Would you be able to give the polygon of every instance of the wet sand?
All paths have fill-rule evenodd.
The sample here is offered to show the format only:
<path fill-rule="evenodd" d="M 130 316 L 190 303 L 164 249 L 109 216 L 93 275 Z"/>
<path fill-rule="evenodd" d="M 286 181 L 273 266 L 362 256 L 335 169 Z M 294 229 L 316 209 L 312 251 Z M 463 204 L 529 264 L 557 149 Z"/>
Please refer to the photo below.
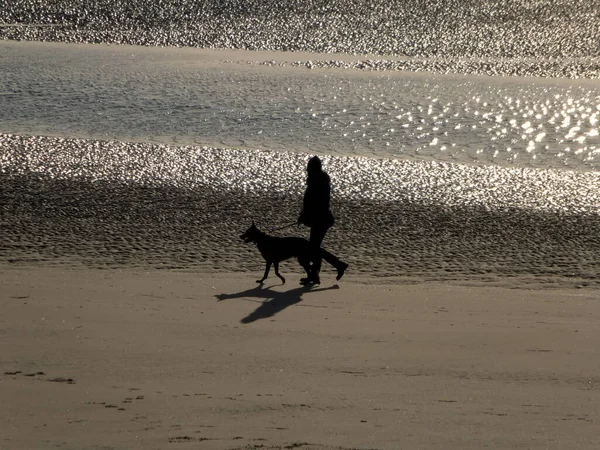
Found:
<path fill-rule="evenodd" d="M 252 449 L 256 448 L 429 449 L 596 449 L 600 444 L 598 432 L 599 406 L 598 350 L 600 310 L 597 293 L 584 290 L 534 290 L 454 286 L 435 283 L 408 285 L 383 285 L 371 278 L 347 279 L 334 286 L 332 277 L 325 277 L 323 286 L 310 290 L 297 286 L 297 275 L 289 275 L 286 287 L 271 279 L 260 289 L 256 288 L 254 274 L 196 274 L 172 271 L 27 269 L 6 269 L 1 269 L 0 395 L 2 403 L 0 449 L 170 448 Z"/>
<path fill-rule="evenodd" d="M 243 243 L 238 237 L 254 221 L 265 232 L 296 221 L 303 193 L 306 154 L 283 153 L 194 147 L 174 147 L 120 142 L 0 135 L 0 179 L 1 195 L 0 263 L 12 266 L 43 266 L 107 268 L 174 269 L 213 273 L 255 270 L 261 263 L 255 248 Z M 376 276 L 395 282 L 447 281 L 459 283 L 484 282 L 511 287 L 558 288 L 562 287 L 597 288 L 600 282 L 600 217 L 598 213 L 599 173 L 474 166 L 431 162 L 324 156 L 324 166 L 334 181 L 332 203 L 337 220 L 323 245 L 351 265 L 349 276 Z M 292 226 L 272 234 L 308 237 L 307 228 Z M 297 271 L 297 264 L 287 264 L 288 270 Z"/>

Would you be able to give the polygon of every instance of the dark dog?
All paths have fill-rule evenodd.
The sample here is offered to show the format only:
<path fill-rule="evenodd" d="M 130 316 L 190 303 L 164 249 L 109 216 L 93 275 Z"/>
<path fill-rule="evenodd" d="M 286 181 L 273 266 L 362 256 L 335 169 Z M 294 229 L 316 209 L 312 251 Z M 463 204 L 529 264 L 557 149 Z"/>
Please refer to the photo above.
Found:
<path fill-rule="evenodd" d="M 268 235 L 257 228 L 254 223 L 239 237 L 247 243 L 255 243 L 266 262 L 266 267 L 263 278 L 256 281 L 261 284 L 268 276 L 271 266 L 274 266 L 276 276 L 279 277 L 285 284 L 285 279 L 279 272 L 279 262 L 294 257 L 296 257 L 301 265 L 309 276 L 311 256 L 311 247 L 307 239 L 296 237 L 276 237 Z"/>

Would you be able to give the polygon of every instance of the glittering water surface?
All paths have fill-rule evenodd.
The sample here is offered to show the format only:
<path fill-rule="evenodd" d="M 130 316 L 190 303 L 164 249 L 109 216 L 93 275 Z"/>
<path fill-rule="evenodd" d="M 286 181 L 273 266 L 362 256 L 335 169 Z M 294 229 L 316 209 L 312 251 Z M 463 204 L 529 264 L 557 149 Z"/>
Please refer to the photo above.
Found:
<path fill-rule="evenodd" d="M 599 56 L 598 0 L 556 0 L 552 1 L 516 0 L 484 0 L 473 2 L 458 0 L 316 0 L 309 1 L 273 0 L 180 0 L 173 2 L 158 0 L 104 0 L 100 2 L 87 2 L 83 0 L 55 0 L 48 2 L 13 0 L 0 9 L 0 22 L 14 25 L 0 30 L 0 38 L 76 42 L 102 42 L 150 45 L 208 47 L 298 51 L 387 54 L 428 57 L 493 56 L 503 57 L 530 56 L 547 58 L 562 57 Z"/>
<path fill-rule="evenodd" d="M 557 80 L 530 78 L 512 79 L 481 77 L 352 72 L 341 70 L 261 67 L 210 61 L 198 64 L 204 53 L 130 48 L 125 51 L 102 47 L 89 51 L 80 47 L 4 45 L 0 45 L 0 56 L 5 63 L 0 100 L 0 123 L 4 132 L 60 135 L 159 142 L 171 144 L 192 144 L 288 151 L 304 151 L 343 155 L 357 155 L 532 167 L 596 170 L 600 167 L 600 85 L 595 81 Z"/>

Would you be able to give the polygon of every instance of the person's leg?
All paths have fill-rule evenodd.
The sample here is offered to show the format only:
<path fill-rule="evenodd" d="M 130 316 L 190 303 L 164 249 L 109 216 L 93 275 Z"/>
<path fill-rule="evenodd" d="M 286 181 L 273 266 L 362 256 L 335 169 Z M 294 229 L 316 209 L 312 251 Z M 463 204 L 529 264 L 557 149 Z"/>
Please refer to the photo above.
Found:
<path fill-rule="evenodd" d="M 311 230 L 309 240 L 311 247 L 311 259 L 312 263 L 310 275 L 307 279 L 301 279 L 301 282 L 305 282 L 309 280 L 316 283 L 320 282 L 319 276 L 322 264 L 322 258 L 337 270 L 336 280 L 340 280 L 344 274 L 345 270 L 348 268 L 348 264 L 342 261 L 334 255 L 321 247 L 321 245 L 327 232 L 329 227 L 311 227 Z"/>
<path fill-rule="evenodd" d="M 336 280 L 340 280 L 344 274 L 345 270 L 348 268 L 348 264 L 342 261 L 337 257 L 321 247 L 320 251 L 322 259 L 323 259 L 337 270 Z"/>
<path fill-rule="evenodd" d="M 327 227 L 312 226 L 310 233 L 309 242 L 311 246 L 311 258 L 312 262 L 311 271 L 311 277 L 315 282 L 319 282 L 319 276 L 321 268 L 322 262 L 322 253 L 321 244 L 329 228 Z"/>
<path fill-rule="evenodd" d="M 321 247 L 320 252 L 321 258 L 334 267 L 334 268 L 338 268 L 341 264 L 341 260 L 331 253 L 325 249 Z"/>

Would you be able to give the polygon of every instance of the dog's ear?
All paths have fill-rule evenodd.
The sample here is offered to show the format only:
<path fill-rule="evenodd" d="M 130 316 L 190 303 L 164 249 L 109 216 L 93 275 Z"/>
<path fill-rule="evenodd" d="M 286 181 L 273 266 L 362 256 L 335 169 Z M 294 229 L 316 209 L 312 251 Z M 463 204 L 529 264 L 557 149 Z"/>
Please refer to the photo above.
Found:
<path fill-rule="evenodd" d="M 252 223 L 252 227 L 255 227 L 255 224 L 253 219 Z"/>

